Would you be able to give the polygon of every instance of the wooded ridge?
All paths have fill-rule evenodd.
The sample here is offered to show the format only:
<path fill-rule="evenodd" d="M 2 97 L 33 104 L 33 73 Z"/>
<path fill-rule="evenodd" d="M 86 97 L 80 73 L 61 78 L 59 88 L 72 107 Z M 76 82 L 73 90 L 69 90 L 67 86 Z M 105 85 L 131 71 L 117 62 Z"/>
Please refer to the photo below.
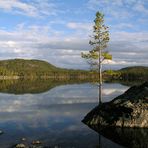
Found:
<path fill-rule="evenodd" d="M 43 78 L 62 77 L 72 77 L 70 78 L 76 77 L 80 77 L 78 78 L 85 77 L 94 77 L 94 75 L 92 75 L 93 72 L 82 70 L 66 69 L 57 67 L 45 61 L 38 60 L 34 60 L 16 59 L 12 59 L 8 60 L 4 60 L 0 61 L 0 78 L 4 78 L 8 79 L 13 77 L 14 79 L 21 78 L 26 78 L 31 77 L 33 78 L 38 77 Z"/>
<path fill-rule="evenodd" d="M 0 79 L 9 79 L 14 78 L 12 79 L 25 78 L 54 78 L 58 77 L 63 78 L 96 78 L 94 79 L 98 78 L 98 73 L 95 71 L 83 70 L 79 70 L 60 68 L 55 66 L 45 61 L 40 60 L 36 60 L 16 59 L 12 59 L 8 60 L 1 60 L 0 63 Z M 135 66 L 133 67 L 128 67 L 118 70 L 105 70 L 103 73 L 105 79 L 109 77 L 109 78 L 118 79 L 124 79 L 128 80 L 139 79 L 148 79 L 148 67 L 140 66 Z"/>

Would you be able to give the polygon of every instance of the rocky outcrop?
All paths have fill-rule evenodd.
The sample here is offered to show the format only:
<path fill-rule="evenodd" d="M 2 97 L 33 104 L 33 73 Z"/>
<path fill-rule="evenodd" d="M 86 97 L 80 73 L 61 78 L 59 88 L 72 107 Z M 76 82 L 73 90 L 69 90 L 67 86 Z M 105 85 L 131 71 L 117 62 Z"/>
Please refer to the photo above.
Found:
<path fill-rule="evenodd" d="M 131 127 L 148 128 L 148 82 L 145 82 L 145 83 L 139 86 L 134 86 L 129 89 L 123 94 L 117 97 L 110 102 L 104 103 L 101 104 L 96 107 L 90 112 L 86 115 L 86 117 L 81 121 L 88 125 L 91 126 L 96 125 L 99 127 L 104 127 L 102 126 L 109 127 Z"/>

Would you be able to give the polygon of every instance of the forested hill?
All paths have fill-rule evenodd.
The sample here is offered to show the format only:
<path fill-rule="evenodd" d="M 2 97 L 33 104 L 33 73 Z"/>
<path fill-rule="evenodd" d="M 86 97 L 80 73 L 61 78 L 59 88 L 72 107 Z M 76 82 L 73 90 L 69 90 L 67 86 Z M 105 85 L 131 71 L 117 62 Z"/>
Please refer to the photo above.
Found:
<path fill-rule="evenodd" d="M 41 77 L 45 78 L 50 77 L 54 77 L 54 78 L 58 77 L 63 78 L 97 78 L 98 76 L 98 74 L 94 72 L 87 71 L 81 70 L 77 70 L 69 69 L 59 68 L 45 61 L 38 60 L 34 60 L 16 59 L 13 59 L 9 60 L 4 60 L 0 61 L 0 78 L 2 79 L 8 77 L 18 77 L 27 78 Z M 103 71 L 105 72 L 102 74 L 106 75 L 105 79 L 111 76 L 112 77 L 116 79 L 130 79 L 128 80 L 137 79 L 148 79 L 148 67 L 140 66 L 137 66 L 133 67 L 127 67 L 116 71 L 112 70 Z"/>
<path fill-rule="evenodd" d="M 28 77 L 60 77 L 66 77 L 83 76 L 81 77 L 88 75 L 86 76 L 90 75 L 88 71 L 78 70 L 67 69 L 59 68 L 45 61 L 37 60 L 32 60 L 16 59 L 12 59 L 10 60 L 4 60 L 0 61 L 0 76 L 2 77 L 7 76 L 11 76 Z"/>
<path fill-rule="evenodd" d="M 144 79 L 148 79 L 148 67 L 140 66 L 132 66 L 134 67 L 129 67 L 123 68 L 119 70 L 119 73 L 121 73 L 122 77 L 132 79 L 136 78 L 141 79 L 146 78 Z"/>
<path fill-rule="evenodd" d="M 113 78 L 117 79 L 130 80 L 148 80 L 148 67 L 142 66 L 132 66 L 134 67 L 129 67 L 123 68 L 119 70 L 116 71 L 110 70 L 105 71 L 106 74 L 113 76 Z"/>
<path fill-rule="evenodd" d="M 0 61 L 0 69 L 4 71 L 5 69 L 8 73 L 8 71 L 13 72 L 21 72 L 19 71 L 26 72 L 36 72 L 49 71 L 60 70 L 60 68 L 58 68 L 52 65 L 45 61 L 37 60 L 32 60 L 16 59 L 13 59 L 9 60 L 4 60 Z"/>
<path fill-rule="evenodd" d="M 139 72 L 148 72 L 148 67 L 142 66 L 134 66 L 132 67 L 126 67 L 119 70 L 119 71 L 123 71 L 122 72 L 124 71 L 133 72 L 141 71 Z"/>

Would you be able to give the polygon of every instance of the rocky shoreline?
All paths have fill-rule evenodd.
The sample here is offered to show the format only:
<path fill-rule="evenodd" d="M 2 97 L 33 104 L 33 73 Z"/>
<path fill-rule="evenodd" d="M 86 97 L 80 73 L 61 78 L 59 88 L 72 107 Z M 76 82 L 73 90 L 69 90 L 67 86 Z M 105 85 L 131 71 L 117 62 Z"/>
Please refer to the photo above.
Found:
<path fill-rule="evenodd" d="M 140 128 L 148 128 L 148 82 L 146 82 L 139 86 L 134 86 L 128 89 L 126 92 L 109 102 L 100 104 L 87 114 L 82 121 L 83 122 L 89 126 L 97 126 L 101 128 L 102 127 L 121 127 Z"/>

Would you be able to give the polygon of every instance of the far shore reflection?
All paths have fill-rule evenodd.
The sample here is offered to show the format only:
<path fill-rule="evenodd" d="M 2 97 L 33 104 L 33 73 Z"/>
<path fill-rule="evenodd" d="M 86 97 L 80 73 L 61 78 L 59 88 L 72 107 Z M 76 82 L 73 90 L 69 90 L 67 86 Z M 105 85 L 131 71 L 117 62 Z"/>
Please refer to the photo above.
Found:
<path fill-rule="evenodd" d="M 2 80 L 1 78 L 0 83 L 0 93 L 20 94 L 28 94 L 26 93 L 34 94 L 46 92 L 55 87 L 63 85 L 78 84 L 82 84 L 89 83 L 95 86 L 97 86 L 96 79 L 94 84 L 93 80 L 86 79 L 54 79 L 50 78 L 52 79 L 22 79 Z M 115 81 L 113 82 L 105 82 L 103 83 L 110 84 L 119 84 L 119 83 L 125 86 L 130 86 L 135 84 L 138 82 L 122 81 Z M 105 95 L 107 95 L 105 94 L 110 92 L 106 92 L 106 87 L 103 88 Z M 109 91 L 115 91 L 116 87 L 111 90 Z"/>

